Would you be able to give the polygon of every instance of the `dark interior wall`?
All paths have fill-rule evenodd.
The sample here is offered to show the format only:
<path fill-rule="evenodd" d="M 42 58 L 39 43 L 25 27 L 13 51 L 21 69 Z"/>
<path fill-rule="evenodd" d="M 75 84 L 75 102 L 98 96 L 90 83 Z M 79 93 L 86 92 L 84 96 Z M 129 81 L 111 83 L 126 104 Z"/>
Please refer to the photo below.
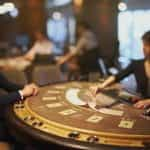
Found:
<path fill-rule="evenodd" d="M 12 35 L 13 37 L 14 32 L 19 32 L 19 30 L 18 19 L 12 19 L 10 16 L 6 15 L 4 16 L 0 16 L 0 41 L 11 40 Z"/>
<path fill-rule="evenodd" d="M 84 3 L 80 18 L 82 19 L 89 23 L 95 32 L 99 40 L 101 48 L 101 50 L 100 52 L 103 57 L 107 58 L 107 60 L 111 61 L 115 56 L 117 52 L 117 21 L 118 11 L 117 7 L 118 3 L 118 0 L 91 0 L 93 1 L 88 0 L 84 0 Z"/>
<path fill-rule="evenodd" d="M 19 10 L 19 15 L 17 18 L 13 18 L 8 15 L 0 16 L 0 40 L 2 41 L 4 40 L 9 41 L 11 40 L 10 37 L 17 33 L 23 32 L 27 33 L 31 36 L 32 36 L 34 31 L 37 30 L 41 30 L 45 29 L 45 18 L 46 14 L 44 6 L 44 0 L 10 0 L 15 3 L 15 4 Z"/>
<path fill-rule="evenodd" d="M 31 38 L 32 39 L 34 31 L 39 30 L 43 31 L 44 28 L 45 30 L 45 22 L 46 14 L 44 4 L 45 6 L 44 0 L 25 0 L 27 1 L 22 1 L 20 4 L 20 12 L 19 21 L 21 28 L 24 32 L 28 33 Z"/>
<path fill-rule="evenodd" d="M 28 23 L 27 25 L 30 32 L 31 33 L 36 30 L 41 30 L 45 28 L 45 15 L 46 15 L 44 4 L 45 6 L 44 0 L 27 0 L 28 16 Z"/>

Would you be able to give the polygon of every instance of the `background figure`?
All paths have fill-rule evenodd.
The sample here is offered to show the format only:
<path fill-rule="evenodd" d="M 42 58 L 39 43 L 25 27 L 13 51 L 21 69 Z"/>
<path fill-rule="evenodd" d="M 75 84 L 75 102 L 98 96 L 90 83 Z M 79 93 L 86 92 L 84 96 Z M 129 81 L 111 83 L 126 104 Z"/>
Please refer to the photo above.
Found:
<path fill-rule="evenodd" d="M 36 55 L 38 54 L 39 55 L 48 55 L 52 54 L 52 50 L 53 46 L 52 42 L 50 42 L 42 32 L 38 31 L 37 30 L 34 34 L 35 41 L 34 44 L 27 54 L 24 56 L 24 58 L 29 60 L 32 61 L 34 60 Z"/>
<path fill-rule="evenodd" d="M 76 79 L 78 78 L 79 79 L 81 75 L 82 76 L 86 75 L 87 76 L 89 72 L 99 71 L 99 66 L 98 62 L 99 54 L 99 46 L 98 41 L 95 35 L 92 31 L 90 27 L 85 23 L 81 23 L 77 25 L 77 42 L 75 47 L 71 46 L 69 51 L 66 55 L 61 57 L 58 62 L 59 65 L 63 64 L 67 62 L 68 64 L 70 74 L 77 74 Z M 80 76 L 79 75 L 80 73 Z"/>
<path fill-rule="evenodd" d="M 41 65 L 53 63 L 54 61 L 53 57 L 52 52 L 53 45 L 51 41 L 49 41 L 43 33 L 39 31 L 37 31 L 34 33 L 35 41 L 32 47 L 29 51 L 28 53 L 23 56 L 24 58 L 25 59 L 30 61 L 33 63 L 30 66 L 25 69 L 25 74 L 26 72 L 27 78 L 29 83 L 32 82 L 32 74 L 33 70 L 36 65 Z"/>

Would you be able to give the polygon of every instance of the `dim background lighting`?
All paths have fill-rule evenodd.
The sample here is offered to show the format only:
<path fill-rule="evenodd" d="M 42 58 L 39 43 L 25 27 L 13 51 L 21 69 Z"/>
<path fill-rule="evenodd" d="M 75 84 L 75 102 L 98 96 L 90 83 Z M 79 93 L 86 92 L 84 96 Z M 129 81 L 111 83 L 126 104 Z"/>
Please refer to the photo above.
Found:
<path fill-rule="evenodd" d="M 75 6 L 80 7 L 82 6 L 83 2 L 83 0 L 74 0 L 74 2 Z"/>
<path fill-rule="evenodd" d="M 127 4 L 124 2 L 120 2 L 118 5 L 118 9 L 121 11 L 126 11 L 127 9 Z"/>

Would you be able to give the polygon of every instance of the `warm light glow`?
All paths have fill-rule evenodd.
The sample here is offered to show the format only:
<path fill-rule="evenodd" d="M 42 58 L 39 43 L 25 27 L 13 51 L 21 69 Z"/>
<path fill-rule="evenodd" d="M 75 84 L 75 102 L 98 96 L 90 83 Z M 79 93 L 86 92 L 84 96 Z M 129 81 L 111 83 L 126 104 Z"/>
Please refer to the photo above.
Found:
<path fill-rule="evenodd" d="M 15 7 L 14 3 L 8 2 L 3 3 L 5 4 L 0 5 L 0 15 L 4 15 L 4 14 L 8 13 L 13 17 L 17 17 L 19 12 L 18 13 L 18 9 Z"/>
<path fill-rule="evenodd" d="M 83 0 L 74 0 L 74 2 L 75 6 L 80 7 L 82 6 L 83 2 Z"/>
<path fill-rule="evenodd" d="M 118 5 L 118 9 L 121 11 L 123 11 L 127 10 L 127 4 L 123 2 L 120 2 Z"/>
<path fill-rule="evenodd" d="M 7 11 L 5 7 L 2 5 L 0 5 L 0 15 L 4 15 Z"/>
<path fill-rule="evenodd" d="M 15 5 L 13 3 L 9 2 L 5 2 L 3 5 L 4 8 L 5 6 L 5 9 L 9 12 L 14 10 L 15 9 Z"/>

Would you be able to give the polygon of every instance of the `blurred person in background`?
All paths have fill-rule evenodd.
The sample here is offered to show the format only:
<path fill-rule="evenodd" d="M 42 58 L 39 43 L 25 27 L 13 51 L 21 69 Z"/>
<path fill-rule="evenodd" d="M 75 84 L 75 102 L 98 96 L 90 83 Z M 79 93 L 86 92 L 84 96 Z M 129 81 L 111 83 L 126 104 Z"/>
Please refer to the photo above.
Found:
<path fill-rule="evenodd" d="M 39 31 L 35 31 L 34 35 L 35 41 L 32 47 L 31 48 L 24 56 L 25 59 L 32 61 L 35 59 L 36 55 L 50 55 L 52 54 L 52 50 L 53 46 L 52 42 L 48 40 L 46 36 L 44 35 L 45 34 Z"/>
<path fill-rule="evenodd" d="M 39 31 L 35 31 L 34 35 L 35 39 L 35 41 L 33 45 L 29 51 L 23 56 L 23 59 L 30 61 L 31 63 L 27 68 L 26 66 L 25 71 L 28 81 L 28 83 L 32 82 L 32 74 L 33 70 L 36 65 L 45 65 L 49 64 L 47 65 L 54 63 L 53 50 L 52 52 L 53 47 L 53 43 L 47 39 L 48 38 L 44 35 L 45 34 Z"/>
<path fill-rule="evenodd" d="M 59 64 L 57 65 L 63 65 L 61 64 L 67 63 L 70 74 L 72 74 L 76 75 L 75 79 L 79 79 L 81 76 L 85 77 L 83 76 L 87 77 L 88 73 L 90 72 L 99 70 L 98 57 L 99 59 L 99 45 L 96 36 L 87 23 L 83 22 L 77 24 L 77 42 L 75 46 L 70 46 L 69 52 L 60 58 L 57 63 Z"/>

